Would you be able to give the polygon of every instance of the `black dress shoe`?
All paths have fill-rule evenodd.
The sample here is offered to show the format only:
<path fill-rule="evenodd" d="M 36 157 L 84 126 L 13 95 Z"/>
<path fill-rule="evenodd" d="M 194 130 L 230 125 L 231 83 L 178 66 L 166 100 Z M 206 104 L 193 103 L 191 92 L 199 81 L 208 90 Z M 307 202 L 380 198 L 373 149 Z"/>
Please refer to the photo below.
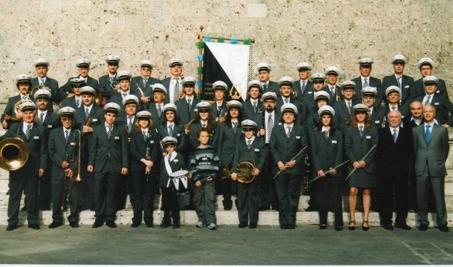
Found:
<path fill-rule="evenodd" d="M 154 227 L 154 225 L 153 221 L 146 221 L 145 224 L 147 227 Z"/>
<path fill-rule="evenodd" d="M 232 202 L 231 200 L 223 200 L 223 204 L 224 210 L 231 210 L 232 208 L 233 203 Z"/>
<path fill-rule="evenodd" d="M 101 220 L 95 220 L 95 221 L 92 226 L 92 228 L 98 228 L 102 226 L 103 226 L 104 222 Z"/>
<path fill-rule="evenodd" d="M 288 225 L 286 224 L 281 224 L 280 227 L 280 229 L 288 229 Z"/>
<path fill-rule="evenodd" d="M 257 228 L 257 223 L 250 223 L 250 226 L 249 224 L 248 228 L 253 229 Z"/>
<path fill-rule="evenodd" d="M 244 228 L 247 227 L 247 223 L 241 223 L 237 226 L 240 228 Z"/>
<path fill-rule="evenodd" d="M 29 224 L 28 227 L 35 230 L 39 230 L 40 228 L 40 226 L 36 223 L 31 223 L 33 224 Z"/>
<path fill-rule="evenodd" d="M 418 228 L 420 231 L 427 231 L 428 229 L 428 225 L 426 224 L 420 224 Z"/>
<path fill-rule="evenodd" d="M 171 223 L 169 222 L 165 222 L 163 221 L 160 225 L 161 228 L 167 228 L 171 226 Z"/>
<path fill-rule="evenodd" d="M 287 229 L 295 229 L 295 224 L 288 224 L 287 227 Z"/>
<path fill-rule="evenodd" d="M 132 222 L 131 227 L 135 228 L 139 226 L 140 226 L 141 223 L 137 221 L 133 221 L 135 222 Z"/>
<path fill-rule="evenodd" d="M 390 224 L 383 224 L 382 227 L 387 230 L 392 231 L 394 230 L 394 227 Z"/>
<path fill-rule="evenodd" d="M 449 232 L 449 230 L 447 226 L 448 225 L 443 225 L 438 227 L 441 232 Z"/>
<path fill-rule="evenodd" d="M 404 223 L 405 224 L 395 224 L 395 227 L 403 230 L 411 230 L 411 227 Z"/>
<path fill-rule="evenodd" d="M 308 212 L 312 211 L 316 211 L 318 209 L 314 208 L 316 207 L 310 206 L 304 210 Z"/>
<path fill-rule="evenodd" d="M 180 227 L 180 223 L 175 223 L 171 226 L 175 229 L 181 228 Z"/>
<path fill-rule="evenodd" d="M 53 221 L 48 227 L 51 229 L 56 228 L 63 225 L 63 222 L 61 222 Z"/>
<path fill-rule="evenodd" d="M 320 224 L 319 227 L 319 229 L 323 230 L 327 228 L 327 224 Z"/>
<path fill-rule="evenodd" d="M 116 228 L 117 226 L 115 222 L 113 221 L 107 221 L 106 224 L 109 228 Z"/>
<path fill-rule="evenodd" d="M 79 223 L 77 222 L 71 222 L 69 223 L 70 227 L 74 228 L 78 228 L 79 227 Z"/>
<path fill-rule="evenodd" d="M 6 229 L 6 231 L 11 231 L 19 227 L 18 226 L 17 224 L 9 224 Z"/>
<path fill-rule="evenodd" d="M 343 229 L 343 225 L 335 225 L 335 227 L 334 227 L 336 231 L 342 231 Z"/>
<path fill-rule="evenodd" d="M 259 210 L 262 211 L 269 210 L 270 208 L 270 206 L 268 205 L 266 206 L 260 206 Z"/>

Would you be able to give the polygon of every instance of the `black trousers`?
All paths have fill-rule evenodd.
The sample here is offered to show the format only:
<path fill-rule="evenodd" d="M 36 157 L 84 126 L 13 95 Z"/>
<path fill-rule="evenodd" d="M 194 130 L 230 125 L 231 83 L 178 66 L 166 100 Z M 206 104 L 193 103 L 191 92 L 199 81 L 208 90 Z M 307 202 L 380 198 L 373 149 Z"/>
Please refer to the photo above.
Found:
<path fill-rule="evenodd" d="M 26 195 L 25 200 L 27 208 L 27 218 L 28 224 L 33 224 L 38 223 L 38 176 L 38 168 L 30 168 L 27 165 L 16 171 L 10 171 L 9 180 L 9 189 L 8 212 L 8 224 L 13 225 L 18 224 L 19 220 L 19 216 L 20 203 L 23 192 Z"/>
<path fill-rule="evenodd" d="M 328 212 L 331 211 L 334 213 L 335 226 L 343 226 L 342 205 L 342 187 L 345 180 L 341 177 L 329 175 L 325 177 L 320 179 L 313 183 L 313 185 L 316 189 L 316 194 L 314 197 L 315 203 L 318 209 L 319 214 L 319 218 L 320 224 L 327 224 Z"/>
<path fill-rule="evenodd" d="M 80 182 L 76 182 L 72 181 L 67 182 L 64 171 L 60 168 L 52 165 L 52 178 L 51 182 L 52 198 L 52 217 L 53 221 L 58 222 L 63 222 L 63 215 L 62 208 L 65 195 L 65 184 L 68 184 L 69 194 L 70 215 L 68 218 L 69 222 L 77 223 L 79 220 L 80 208 L 79 197 Z"/>
<path fill-rule="evenodd" d="M 257 224 L 258 220 L 259 208 L 258 183 L 258 180 L 248 184 L 237 183 L 237 194 L 238 216 L 240 224 Z"/>
<path fill-rule="evenodd" d="M 275 183 L 279 202 L 279 221 L 280 225 L 295 225 L 296 221 L 296 215 L 301 189 L 301 174 L 297 175 L 284 173 L 281 173 L 276 179 Z"/>
<path fill-rule="evenodd" d="M 382 225 L 387 224 L 392 224 L 392 219 L 393 215 L 394 205 L 393 199 L 395 199 L 396 205 L 395 204 L 396 217 L 395 224 L 405 224 L 407 219 L 409 204 L 409 182 L 406 174 L 392 173 L 387 173 L 380 176 L 377 183 L 377 194 L 379 210 L 380 221 Z"/>
<path fill-rule="evenodd" d="M 152 174 L 146 175 L 143 169 L 139 171 L 132 171 L 130 174 L 130 198 L 133 210 L 133 217 L 131 221 L 141 223 L 143 217 L 145 222 L 146 223 L 152 223 L 153 221 L 154 198 L 154 194 L 155 188 L 154 189 L 155 182 Z"/>
<path fill-rule="evenodd" d="M 271 205 L 274 210 L 278 209 L 278 205 L 279 201 L 277 195 L 276 187 L 273 178 L 273 169 L 272 164 L 265 164 L 261 173 L 260 178 L 257 184 L 258 188 L 259 207 L 264 209 L 268 209 Z M 271 154 L 269 150 L 269 145 L 266 145 L 267 149 L 265 151 L 265 162 L 272 162 Z"/>
<path fill-rule="evenodd" d="M 173 184 L 171 183 L 170 182 L 170 187 L 162 187 L 162 202 L 164 213 L 163 222 L 166 223 L 170 223 L 172 219 L 173 220 L 173 224 L 180 224 L 180 212 L 177 195 L 176 189 L 175 189 Z"/>
<path fill-rule="evenodd" d="M 120 174 L 115 172 L 97 172 L 94 176 L 94 182 L 95 214 L 96 220 L 107 221 L 116 221 L 116 209 L 114 199 L 117 185 L 117 181 Z"/>
<path fill-rule="evenodd" d="M 43 176 L 39 178 L 40 184 L 39 188 L 40 192 L 39 193 L 39 209 L 42 210 L 50 210 L 52 197 L 51 192 L 51 178 L 50 171 L 52 167 L 51 163 L 49 165 L 45 172 Z"/>

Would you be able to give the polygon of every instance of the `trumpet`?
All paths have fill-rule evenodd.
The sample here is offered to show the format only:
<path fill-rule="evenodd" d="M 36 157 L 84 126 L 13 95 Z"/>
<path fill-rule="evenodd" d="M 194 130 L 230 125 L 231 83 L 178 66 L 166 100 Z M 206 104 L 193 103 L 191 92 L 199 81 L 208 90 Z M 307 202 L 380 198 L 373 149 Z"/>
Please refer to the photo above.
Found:
<path fill-rule="evenodd" d="M 78 136 L 78 149 L 77 166 L 77 176 L 72 180 L 76 182 L 80 182 L 82 181 L 81 176 L 81 146 L 82 134 L 80 130 L 77 130 Z"/>

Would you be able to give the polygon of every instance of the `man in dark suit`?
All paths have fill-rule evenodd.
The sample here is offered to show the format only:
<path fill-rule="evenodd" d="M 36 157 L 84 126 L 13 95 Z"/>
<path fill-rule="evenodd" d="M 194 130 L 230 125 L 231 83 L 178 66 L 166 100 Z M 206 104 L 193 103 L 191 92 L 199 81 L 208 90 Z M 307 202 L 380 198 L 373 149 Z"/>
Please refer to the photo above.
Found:
<path fill-rule="evenodd" d="M 23 74 L 17 76 L 16 81 L 16 86 L 19 92 L 19 94 L 15 96 L 9 97 L 7 104 L 1 118 L 2 127 L 5 129 L 9 129 L 12 125 L 17 123 L 20 121 L 21 115 L 16 104 L 20 101 L 28 99 L 33 100 L 32 94 L 30 96 L 31 90 L 31 76 Z"/>
<path fill-rule="evenodd" d="M 339 74 L 340 76 L 340 71 L 338 67 L 332 65 L 327 67 L 325 71 L 326 79 L 326 85 L 324 89 L 325 90 L 330 94 L 330 103 L 334 103 L 341 100 L 341 90 L 340 86 L 337 85 Z"/>
<path fill-rule="evenodd" d="M 104 123 L 94 127 L 90 150 L 87 171 L 95 173 L 94 178 L 95 184 L 94 188 L 95 202 L 95 221 L 92 228 L 101 227 L 105 223 L 111 228 L 115 228 L 116 212 L 114 202 L 114 198 L 118 179 L 120 174 L 125 176 L 128 172 L 128 168 L 129 158 L 127 134 L 126 130 L 122 127 L 116 124 L 116 120 L 120 107 L 115 103 L 107 103 L 104 107 L 105 112 L 104 119 Z"/>
<path fill-rule="evenodd" d="M 170 74 L 171 76 L 164 79 L 161 82 L 168 92 L 167 96 L 168 96 L 165 101 L 165 103 L 175 103 L 181 96 L 181 86 L 183 78 L 183 61 L 179 59 L 173 58 L 175 59 L 171 59 L 168 65 L 170 69 Z"/>
<path fill-rule="evenodd" d="M 274 92 L 278 95 L 279 93 L 279 85 L 278 83 L 271 80 L 270 79 L 270 73 L 272 69 L 270 65 L 271 64 L 269 64 L 265 62 L 262 62 L 257 64 L 256 68 L 258 73 L 258 77 L 261 83 L 263 90 L 264 93 L 269 92 L 269 91 Z"/>
<path fill-rule="evenodd" d="M 406 223 L 407 213 L 408 215 L 409 194 L 408 169 L 412 154 L 413 149 L 411 129 L 401 127 L 401 114 L 397 111 L 392 111 L 387 116 L 388 126 L 379 129 L 379 140 L 377 148 L 377 172 L 378 176 L 377 183 L 377 193 L 378 197 L 380 221 L 383 228 L 389 230 L 393 230 L 392 222 L 393 206 L 393 197 L 396 201 L 396 214 L 395 227 L 407 230 L 411 229 Z"/>
<path fill-rule="evenodd" d="M 355 91 L 355 82 L 351 81 L 345 81 L 341 84 L 342 94 L 342 99 L 334 104 L 333 107 L 335 110 L 336 115 L 336 119 L 338 123 L 336 126 L 343 132 L 345 132 L 346 128 L 350 125 L 352 112 L 353 112 L 353 107 L 356 103 L 354 99 Z"/>
<path fill-rule="evenodd" d="M 110 98 L 109 102 L 113 102 L 117 104 L 122 108 L 123 108 L 123 102 L 125 98 L 129 95 L 134 95 L 138 97 L 135 92 L 131 90 L 131 76 L 129 72 L 127 71 L 120 71 L 117 73 L 118 89 L 119 90 L 115 90 L 115 91 Z"/>
<path fill-rule="evenodd" d="M 135 126 L 136 120 L 136 114 L 139 110 L 139 100 L 137 96 L 131 94 L 126 96 L 123 100 L 123 108 L 118 115 L 117 122 L 120 125 L 126 128 L 126 129 L 129 135 Z"/>
<path fill-rule="evenodd" d="M 372 69 L 373 59 L 367 57 L 359 59 L 359 64 L 360 76 L 352 79 L 356 84 L 356 93 L 354 98 L 358 102 L 362 102 L 362 96 L 363 94 L 362 89 L 366 87 L 372 87 L 376 88 L 377 93 L 375 97 L 375 101 L 374 106 L 377 107 L 381 106 L 382 101 L 384 96 L 384 90 L 382 87 L 381 80 L 377 78 L 370 76 Z"/>
<path fill-rule="evenodd" d="M 35 70 L 37 77 L 31 79 L 31 94 L 34 94 L 36 90 L 45 87 L 49 89 L 51 93 L 52 97 L 52 102 L 57 104 L 61 102 L 63 99 L 59 89 L 58 81 L 47 76 L 49 68 L 49 62 L 45 59 L 41 58 L 36 60 L 34 66 L 35 66 Z"/>
<path fill-rule="evenodd" d="M 387 114 L 391 111 L 398 111 L 401 113 L 403 120 L 408 114 L 408 108 L 409 102 L 406 103 L 402 105 L 400 100 L 401 98 L 401 90 L 398 86 L 392 85 L 388 87 L 387 87 L 385 91 L 386 101 L 385 100 L 386 103 L 384 107 L 384 115 L 385 115 L 383 124 L 387 123 L 386 122 Z"/>
<path fill-rule="evenodd" d="M 279 79 L 279 96 L 277 99 L 277 104 L 276 109 L 280 109 L 283 105 L 287 103 L 291 103 L 295 105 L 298 109 L 298 116 L 297 123 L 302 123 L 306 118 L 307 111 L 307 107 L 305 106 L 300 102 L 298 100 L 294 95 L 294 91 L 293 87 L 294 83 L 294 79 L 293 78 L 288 76 L 285 76 Z"/>
<path fill-rule="evenodd" d="M 412 98 L 416 94 L 414 80 L 413 78 L 404 74 L 404 69 L 407 62 L 407 58 L 401 54 L 396 54 L 392 59 L 394 74 L 384 77 L 382 84 L 384 91 L 390 86 L 396 86 L 400 88 L 400 103 L 403 107 L 408 100 Z"/>
<path fill-rule="evenodd" d="M 322 73 L 317 72 L 319 73 L 315 73 L 310 77 L 312 84 L 310 90 L 306 90 L 306 91 L 301 103 L 304 107 L 303 108 L 307 110 L 308 114 L 310 110 L 314 105 L 314 94 L 317 92 L 324 91 L 328 93 L 329 93 L 329 98 L 331 98 L 331 95 L 325 85 L 325 75 Z"/>
<path fill-rule="evenodd" d="M 452 119 L 451 114 L 453 111 L 453 105 L 447 98 L 443 96 L 438 88 L 439 80 L 436 76 L 427 76 L 423 78 L 424 90 L 422 94 L 418 95 L 415 99 L 421 102 L 425 105 L 428 104 L 433 105 L 436 109 L 436 119 L 439 124 L 447 126 L 452 124 Z"/>
<path fill-rule="evenodd" d="M 103 104 L 107 102 L 107 101 L 113 94 L 116 90 L 117 82 L 117 73 L 119 66 L 120 59 L 119 56 L 115 55 L 109 55 L 106 59 L 108 73 L 104 75 L 99 78 L 99 87 L 101 94 L 103 98 L 102 102 Z"/>
<path fill-rule="evenodd" d="M 428 76 L 432 76 L 432 72 L 435 65 L 435 63 L 431 58 L 427 57 L 422 57 L 419 61 L 417 65 L 418 69 L 419 69 L 422 76 L 421 78 L 415 81 L 416 95 L 419 95 L 423 93 L 425 89 L 424 87 L 423 78 Z M 439 92 L 442 96 L 442 97 L 446 98 L 450 100 L 445 82 L 443 79 L 438 79 L 438 88 Z"/>
<path fill-rule="evenodd" d="M 78 157 L 80 140 L 82 131 L 76 130 L 74 116 L 76 111 L 71 107 L 62 107 L 59 112 L 62 127 L 55 128 L 50 133 L 48 144 L 48 151 L 51 164 L 52 184 L 52 222 L 48 228 L 55 228 L 63 225 L 63 217 L 62 208 L 65 191 L 66 178 L 69 178 L 69 199 L 71 214 L 68 218 L 71 227 L 75 228 L 79 226 L 79 215 L 80 211 L 79 200 L 79 191 L 80 181 L 76 181 L 78 167 L 79 161 Z"/>
<path fill-rule="evenodd" d="M 305 132 L 302 126 L 296 122 L 296 117 L 298 113 L 297 107 L 293 103 L 288 103 L 281 106 L 282 119 L 282 123 L 273 128 L 270 146 L 274 165 L 276 165 L 281 173 L 275 179 L 277 194 L 279 202 L 279 221 L 281 229 L 294 229 L 296 222 L 296 214 L 300 195 L 301 185 L 301 177 L 304 172 L 304 155 L 300 155 L 296 159 L 295 157 L 307 144 Z"/>
<path fill-rule="evenodd" d="M 296 68 L 298 72 L 299 76 L 299 78 L 294 84 L 294 91 L 296 92 L 298 100 L 303 103 L 303 98 L 307 96 L 307 92 L 312 90 L 312 83 L 310 79 L 310 75 L 312 68 L 312 66 L 310 62 L 305 61 L 297 64 Z"/>
<path fill-rule="evenodd" d="M 226 105 L 226 95 L 228 88 L 226 83 L 222 81 L 217 81 L 212 84 L 212 86 L 214 93 L 214 102 L 211 106 L 211 110 L 217 122 L 221 123 L 224 122 L 226 116 L 228 111 Z"/>
<path fill-rule="evenodd" d="M 152 96 L 152 85 L 156 83 L 160 83 L 160 80 L 153 77 L 151 77 L 153 66 L 150 60 L 142 60 L 140 66 L 140 75 L 132 78 L 131 83 L 131 90 L 134 91 L 137 96 L 139 96 L 141 104 L 145 105 L 152 101 L 151 94 Z"/>
<path fill-rule="evenodd" d="M 443 232 L 448 232 L 447 221 L 447 216 L 444 191 L 444 187 L 446 172 L 445 163 L 449 153 L 448 132 L 447 128 L 441 126 L 435 123 L 434 119 L 436 115 L 436 110 L 434 106 L 427 104 L 423 108 L 424 123 L 418 127 L 413 128 L 413 142 L 415 154 L 415 172 L 417 183 L 417 201 L 418 209 L 417 213 L 420 224 L 418 229 L 425 232 L 428 228 L 429 223 L 427 215 L 427 191 L 430 183 L 435 200 L 437 223 L 439 230 Z"/>
<path fill-rule="evenodd" d="M 61 87 L 59 91 L 59 93 L 62 95 L 58 96 L 62 99 L 66 98 L 66 96 L 71 90 L 71 79 L 74 78 L 79 78 L 84 80 L 86 82 L 83 84 L 90 86 L 98 93 L 100 89 L 99 88 L 99 84 L 97 80 L 89 76 L 90 64 L 92 63 L 86 58 L 81 58 L 77 61 L 76 66 L 78 70 L 78 75 L 74 77 L 69 78 L 66 84 Z"/>
<path fill-rule="evenodd" d="M 6 229 L 8 231 L 14 230 L 18 227 L 19 219 L 19 210 L 22 194 L 24 191 L 26 204 L 28 227 L 34 229 L 40 229 L 39 222 L 37 196 L 38 198 L 39 177 L 43 177 L 47 163 L 47 159 L 46 144 L 44 128 L 34 122 L 36 114 L 36 106 L 32 101 L 26 100 L 20 106 L 20 111 L 22 114 L 22 121 L 11 126 L 5 134 L 0 139 L 0 141 L 10 137 L 18 137 L 24 142 L 29 151 L 29 157 L 25 164 L 19 168 L 10 165 L 5 161 L 1 161 L 2 168 L 10 169 L 9 174 L 9 181 L 8 220 L 8 225 Z"/>
<path fill-rule="evenodd" d="M 80 92 L 80 88 L 81 88 L 86 85 L 85 84 L 85 80 L 81 78 L 77 77 L 73 78 L 71 78 L 70 81 L 71 88 L 69 92 L 73 94 L 73 96 L 65 98 L 63 101 L 62 106 L 69 106 L 74 108 L 75 109 L 80 108 L 82 105 L 82 98 Z"/>
<path fill-rule="evenodd" d="M 257 80 L 251 80 L 248 84 L 248 90 L 247 92 L 248 96 L 246 100 L 243 105 L 243 119 L 249 119 L 253 121 L 257 124 L 258 129 L 261 129 L 263 120 L 262 118 L 264 110 L 263 104 L 260 98 L 262 94 L 262 90 L 261 83 Z"/>
<path fill-rule="evenodd" d="M 182 81 L 182 92 L 184 95 L 184 97 L 177 100 L 175 104 L 178 110 L 178 119 L 180 124 L 184 126 L 190 121 L 196 117 L 196 111 L 195 106 L 201 101 L 196 98 L 194 90 L 196 81 L 192 76 L 186 76 Z"/>
<path fill-rule="evenodd" d="M 375 105 L 376 101 L 376 98 L 378 94 L 376 87 L 365 87 L 361 90 L 362 98 L 362 103 L 366 105 L 368 107 L 370 116 L 371 122 L 375 127 L 379 129 L 384 121 L 385 114 L 385 110 L 382 106 Z"/>
<path fill-rule="evenodd" d="M 153 126 L 157 127 L 163 123 L 164 119 L 163 109 L 166 101 L 165 100 L 167 97 L 167 91 L 165 87 L 161 84 L 157 83 L 153 85 L 153 101 L 149 103 L 147 108 L 145 109 L 151 112 L 152 116 Z"/>

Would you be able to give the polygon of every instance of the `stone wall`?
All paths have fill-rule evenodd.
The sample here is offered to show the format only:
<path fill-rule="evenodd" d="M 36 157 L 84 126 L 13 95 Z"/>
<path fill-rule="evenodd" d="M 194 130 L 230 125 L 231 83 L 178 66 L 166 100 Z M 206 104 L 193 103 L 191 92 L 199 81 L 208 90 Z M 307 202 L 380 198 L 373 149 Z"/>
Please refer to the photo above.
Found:
<path fill-rule="evenodd" d="M 275 80 L 284 75 L 296 76 L 295 65 L 299 60 L 308 59 L 313 62 L 315 71 L 319 71 L 329 64 L 338 64 L 344 72 L 343 78 L 351 78 L 357 74 L 357 60 L 361 55 L 375 58 L 374 75 L 380 77 L 391 72 L 390 57 L 395 53 L 401 51 L 409 57 L 407 71 L 410 75 L 419 76 L 415 66 L 417 59 L 426 55 L 432 57 L 439 63 L 434 75 L 444 78 L 451 90 L 453 79 L 450 63 L 453 59 L 453 30 L 451 0 L 428 1 L 424 0 L 277 0 L 234 0 L 230 1 L 212 0 L 207 1 L 187 0 L 174 1 L 156 0 L 0 0 L 2 8 L 0 39 L 0 89 L 0 102 L 4 102 L 8 96 L 15 94 L 14 79 L 17 74 L 33 72 L 32 62 L 39 57 L 46 57 L 51 63 L 50 75 L 62 83 L 76 71 L 74 63 L 82 55 L 92 60 L 92 76 L 97 77 L 105 71 L 104 57 L 108 54 L 117 52 L 122 58 L 121 68 L 138 72 L 137 62 L 148 57 L 156 64 L 154 75 L 163 78 L 168 72 L 165 62 L 175 56 L 186 60 L 185 74 L 195 74 L 197 50 L 195 44 L 200 25 L 212 36 L 235 36 L 239 38 L 250 37 L 256 40 L 252 50 L 253 61 L 266 60 L 274 66 L 273 76 Z"/>

